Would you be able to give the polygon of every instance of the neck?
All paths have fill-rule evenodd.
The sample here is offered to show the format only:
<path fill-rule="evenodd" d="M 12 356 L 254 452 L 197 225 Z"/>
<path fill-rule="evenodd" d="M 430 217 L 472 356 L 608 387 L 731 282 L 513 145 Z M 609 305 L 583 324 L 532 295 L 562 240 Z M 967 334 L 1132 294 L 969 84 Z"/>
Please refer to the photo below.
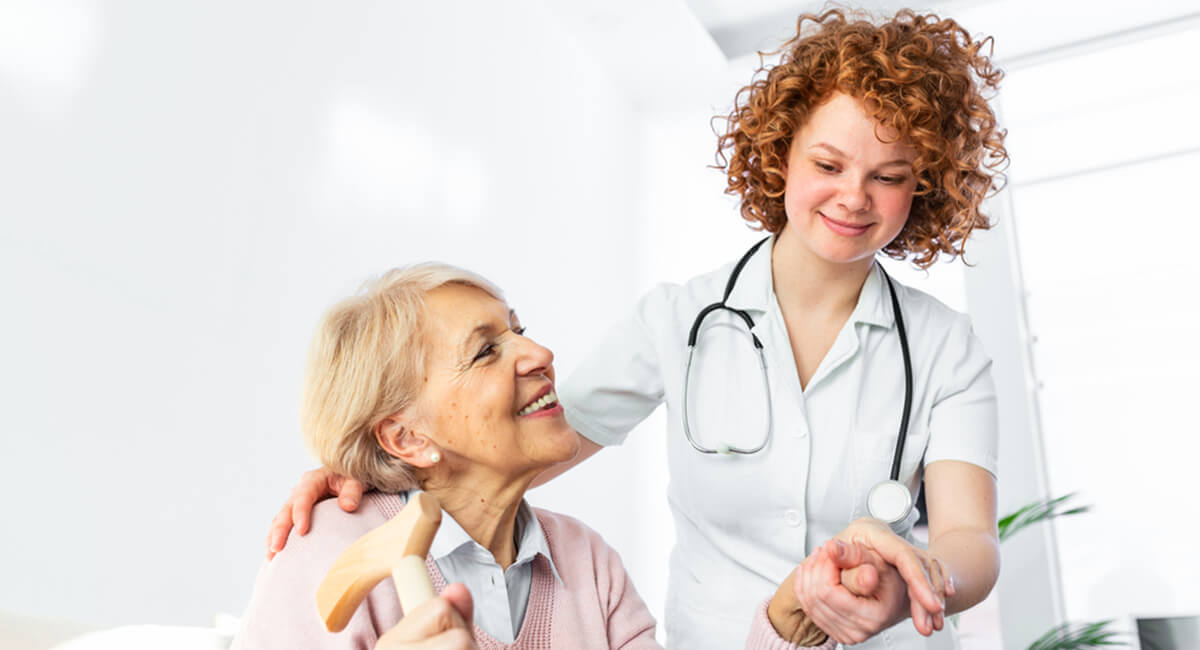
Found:
<path fill-rule="evenodd" d="M 809 314 L 848 318 L 856 306 L 861 290 L 874 263 L 873 257 L 846 263 L 829 262 L 815 255 L 790 233 L 786 226 L 777 236 L 772 252 L 771 268 L 775 293 L 781 309 L 786 314 L 800 308 Z"/>
<path fill-rule="evenodd" d="M 485 477 L 456 475 L 452 484 L 444 484 L 431 478 L 424 482 L 423 489 L 439 500 L 444 511 L 451 515 L 473 540 L 490 551 L 502 569 L 507 569 L 516 559 L 517 548 L 514 536 L 518 510 L 532 478 L 499 480 Z"/>

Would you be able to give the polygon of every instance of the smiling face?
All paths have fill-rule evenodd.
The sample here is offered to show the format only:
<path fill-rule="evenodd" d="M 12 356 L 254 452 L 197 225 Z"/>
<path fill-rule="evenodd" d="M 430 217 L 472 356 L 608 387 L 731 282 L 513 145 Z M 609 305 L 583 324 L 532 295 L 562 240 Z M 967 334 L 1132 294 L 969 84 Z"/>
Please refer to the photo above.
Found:
<path fill-rule="evenodd" d="M 525 336 L 515 313 L 504 303 L 478 288 L 450 283 L 426 293 L 425 328 L 427 357 L 423 388 L 416 410 L 424 415 L 416 428 L 441 450 L 446 465 L 456 470 L 488 468 L 501 477 L 531 475 L 553 464 L 571 459 L 579 449 L 579 437 L 568 425 L 554 393 L 553 353 Z"/>
<path fill-rule="evenodd" d="M 892 135 L 865 111 L 860 101 L 841 93 L 834 93 L 830 99 L 812 112 L 807 122 L 795 135 L 789 153 L 784 201 L 787 218 L 786 227 L 805 250 L 824 262 L 837 264 L 858 263 L 869 264 L 874 255 L 898 235 L 907 221 L 917 183 L 911 167 L 916 152 L 909 146 L 896 142 L 881 142 L 876 132 L 890 140 Z"/>

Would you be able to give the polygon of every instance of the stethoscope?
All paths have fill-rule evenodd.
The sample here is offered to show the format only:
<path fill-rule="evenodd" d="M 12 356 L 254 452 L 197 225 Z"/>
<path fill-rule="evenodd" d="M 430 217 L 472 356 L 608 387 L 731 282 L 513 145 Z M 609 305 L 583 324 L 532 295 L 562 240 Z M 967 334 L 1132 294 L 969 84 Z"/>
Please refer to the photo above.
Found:
<path fill-rule="evenodd" d="M 684 379 L 682 404 L 684 433 L 693 448 L 702 454 L 741 455 L 752 455 L 764 449 L 772 436 L 771 398 L 762 343 L 754 332 L 755 322 L 746 311 L 730 307 L 726 303 L 744 266 L 757 250 L 767 241 L 769 236 L 753 245 L 736 264 L 729 278 L 721 301 L 708 305 L 699 312 L 692 325 L 687 342 L 688 356 Z M 760 444 L 751 448 L 737 447 L 721 441 L 715 449 L 704 447 L 693 438 L 689 423 L 688 398 L 691 370 L 696 348 L 696 341 L 703 321 L 711 312 L 725 310 L 739 317 L 746 324 L 759 360 L 763 385 L 767 400 L 767 431 Z M 903 356 L 905 376 L 905 396 L 900 426 L 889 479 L 877 483 L 867 495 L 867 511 L 873 517 L 894 526 L 904 520 L 912 510 L 913 499 L 908 487 L 898 481 L 903 449 L 906 438 L 912 398 L 913 378 L 907 336 L 893 282 L 889 275 L 881 268 L 887 282 Z"/>

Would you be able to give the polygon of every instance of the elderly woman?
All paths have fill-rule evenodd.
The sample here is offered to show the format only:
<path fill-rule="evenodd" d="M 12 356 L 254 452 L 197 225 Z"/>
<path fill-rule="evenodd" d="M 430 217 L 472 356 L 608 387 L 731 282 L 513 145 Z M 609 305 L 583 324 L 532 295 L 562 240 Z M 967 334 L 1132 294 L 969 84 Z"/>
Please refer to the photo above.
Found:
<path fill-rule="evenodd" d="M 655 622 L 628 578 L 619 557 L 595 532 L 573 518 L 528 507 L 523 496 L 537 475 L 552 465 L 572 459 L 579 452 L 579 438 L 566 422 L 556 396 L 552 352 L 524 336 L 524 329 L 495 286 L 477 275 L 445 265 L 429 263 L 391 271 L 330 310 L 321 323 L 310 349 L 301 418 L 306 441 L 325 466 L 380 490 L 367 495 L 358 512 L 345 513 L 331 500 L 315 508 L 311 534 L 291 538 L 285 550 L 261 571 L 235 648 L 371 648 L 403 615 L 391 584 L 377 586 L 341 634 L 326 633 L 315 611 L 314 594 L 326 570 L 345 547 L 398 512 L 413 489 L 437 496 L 447 514 L 431 548 L 428 566 L 436 590 L 461 581 L 475 601 L 474 637 L 481 648 L 655 648 Z M 747 647 L 795 648 L 785 637 L 803 643 L 832 643 L 800 613 L 792 589 L 783 589 L 759 613 L 748 633 Z"/>

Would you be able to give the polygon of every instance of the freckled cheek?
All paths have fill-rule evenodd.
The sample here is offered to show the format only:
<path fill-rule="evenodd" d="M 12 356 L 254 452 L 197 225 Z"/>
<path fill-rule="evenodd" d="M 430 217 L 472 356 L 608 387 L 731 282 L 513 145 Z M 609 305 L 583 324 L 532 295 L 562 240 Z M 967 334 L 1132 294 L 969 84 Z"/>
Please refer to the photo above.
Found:
<path fill-rule="evenodd" d="M 786 192 L 784 201 L 785 205 L 785 210 L 788 217 L 793 218 L 801 217 L 809 213 L 815 206 L 818 201 L 812 187 L 805 187 L 798 189 L 792 189 L 795 184 L 791 184 Z"/>
<path fill-rule="evenodd" d="M 469 425 L 469 415 L 458 412 L 457 402 L 451 401 L 448 405 L 446 411 L 439 415 L 437 419 L 437 432 L 443 444 L 452 447 L 456 446 L 459 433 Z"/>
<path fill-rule="evenodd" d="M 813 175 L 798 174 L 789 177 L 785 192 L 785 206 L 789 217 L 801 217 L 820 207 L 820 205 L 832 199 L 836 194 L 836 188 L 820 177 Z"/>
<path fill-rule="evenodd" d="M 882 198 L 879 211 L 893 220 L 898 221 L 897 227 L 903 227 L 903 222 L 907 220 L 912 204 L 912 194 L 905 192 L 888 193 Z"/>
<path fill-rule="evenodd" d="M 465 437 L 465 442 L 476 448 L 484 445 L 495 449 L 495 429 L 505 426 L 499 419 L 505 415 L 500 408 L 484 408 L 469 412 L 465 411 L 455 416 L 454 421 L 457 432 Z"/>

